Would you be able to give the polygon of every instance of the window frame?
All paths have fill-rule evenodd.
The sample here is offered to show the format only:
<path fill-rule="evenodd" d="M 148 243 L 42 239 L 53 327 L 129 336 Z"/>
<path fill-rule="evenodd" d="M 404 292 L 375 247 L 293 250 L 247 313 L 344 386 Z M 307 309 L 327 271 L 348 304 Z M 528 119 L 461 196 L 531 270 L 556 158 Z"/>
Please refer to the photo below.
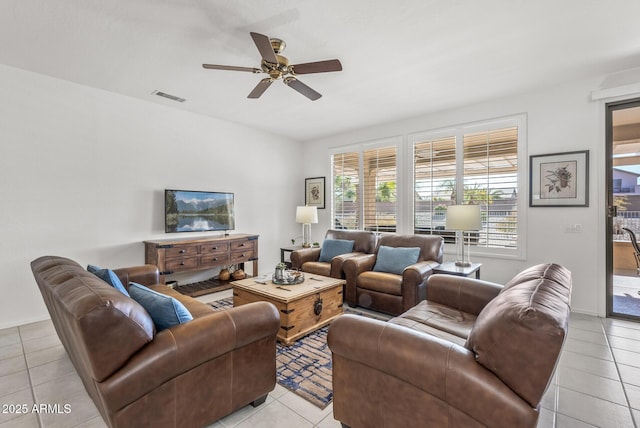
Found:
<path fill-rule="evenodd" d="M 463 185 L 464 157 L 457 154 L 464 153 L 464 135 L 479 132 L 512 127 L 517 127 L 517 229 L 517 243 L 515 248 L 474 247 L 473 256 L 480 257 L 525 260 L 527 244 L 526 230 L 528 207 L 528 168 L 527 117 L 525 113 L 461 124 L 389 137 L 370 141 L 329 148 L 331 229 L 335 227 L 335 183 L 333 157 L 337 154 L 357 152 L 359 157 L 359 173 L 358 206 L 359 214 L 357 230 L 364 230 L 364 205 L 362 192 L 364 187 L 363 168 L 363 151 L 371 149 L 396 145 L 396 233 L 414 234 L 415 205 L 414 190 L 415 165 L 414 152 L 415 144 L 428 139 L 436 139 L 454 135 L 456 139 L 456 186 Z M 455 245 L 447 243 L 444 250 L 448 254 L 455 254 Z"/>
<path fill-rule="evenodd" d="M 335 228 L 335 219 L 336 215 L 335 206 L 335 188 L 334 165 L 333 159 L 335 155 L 347 153 L 358 153 L 359 161 L 358 173 L 359 177 L 359 183 L 356 197 L 358 202 L 357 209 L 359 213 L 357 223 L 358 230 L 365 230 L 366 222 L 364 216 L 365 212 L 364 189 L 366 184 L 364 177 L 364 153 L 371 150 L 394 147 L 395 151 L 396 162 L 395 166 L 396 172 L 396 198 L 395 205 L 396 233 L 400 230 L 402 210 L 402 198 L 403 200 L 401 181 L 402 172 L 401 169 L 403 142 L 402 136 L 394 136 L 381 139 L 364 142 L 351 145 L 333 148 L 329 150 L 330 175 L 331 179 L 330 187 L 331 219 L 331 228 Z"/>
<path fill-rule="evenodd" d="M 414 152 L 416 144 L 429 140 L 434 140 L 447 137 L 455 137 L 456 143 L 456 191 L 460 195 L 464 185 L 464 135 L 495 130 L 512 127 L 517 127 L 517 196 L 517 244 L 515 248 L 474 247 L 473 252 L 475 256 L 524 260 L 526 256 L 526 235 L 527 195 L 528 189 L 526 184 L 528 176 L 526 114 L 520 114 L 512 116 L 464 124 L 433 130 L 414 133 L 408 135 L 407 148 L 411 154 L 408 187 L 412 193 L 415 188 L 415 165 Z M 411 211 L 409 215 L 412 232 L 415 215 L 415 198 L 410 197 Z M 455 253 L 455 246 L 451 244 L 445 244 L 445 253 Z"/>

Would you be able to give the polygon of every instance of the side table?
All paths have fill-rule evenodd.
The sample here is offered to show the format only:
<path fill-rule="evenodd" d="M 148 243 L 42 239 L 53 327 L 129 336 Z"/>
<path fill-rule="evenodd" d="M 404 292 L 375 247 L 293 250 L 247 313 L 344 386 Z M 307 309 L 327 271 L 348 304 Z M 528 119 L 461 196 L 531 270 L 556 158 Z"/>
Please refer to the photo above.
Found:
<path fill-rule="evenodd" d="M 280 247 L 281 257 L 281 262 L 286 264 L 287 268 L 291 268 L 291 264 L 290 257 L 286 259 L 286 253 L 290 255 L 293 251 L 304 248 L 301 246 L 292 246 Z"/>
<path fill-rule="evenodd" d="M 471 266 L 466 267 L 456 266 L 454 262 L 446 262 L 437 267 L 433 269 L 434 273 L 445 274 L 468 277 L 475 273 L 475 279 L 480 279 L 480 271 L 482 264 L 480 263 L 472 263 Z"/>

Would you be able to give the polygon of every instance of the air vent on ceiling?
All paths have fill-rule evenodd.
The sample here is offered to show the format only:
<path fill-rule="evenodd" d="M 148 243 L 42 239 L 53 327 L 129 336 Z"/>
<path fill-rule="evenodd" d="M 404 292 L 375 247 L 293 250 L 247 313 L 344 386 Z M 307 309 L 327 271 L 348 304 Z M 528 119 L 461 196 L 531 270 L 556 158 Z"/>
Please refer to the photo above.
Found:
<path fill-rule="evenodd" d="M 156 90 L 152 92 L 152 94 L 169 99 L 174 101 L 181 102 L 181 103 L 186 101 L 186 99 L 182 98 Z"/>

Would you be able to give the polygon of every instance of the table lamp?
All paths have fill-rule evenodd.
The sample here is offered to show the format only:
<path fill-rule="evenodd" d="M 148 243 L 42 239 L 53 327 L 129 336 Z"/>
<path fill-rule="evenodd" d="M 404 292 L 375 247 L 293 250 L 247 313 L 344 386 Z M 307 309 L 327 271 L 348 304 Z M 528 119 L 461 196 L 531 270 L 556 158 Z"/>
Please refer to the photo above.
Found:
<path fill-rule="evenodd" d="M 455 266 L 466 267 L 471 266 L 468 254 L 469 250 L 465 251 L 464 233 L 473 230 L 479 230 L 481 227 L 480 205 L 452 205 L 447 208 L 446 217 L 446 229 L 456 231 L 457 259 L 455 262 Z"/>
<path fill-rule="evenodd" d="M 311 223 L 318 223 L 317 207 L 313 206 L 298 206 L 296 210 L 296 222 L 302 224 L 303 247 L 307 248 L 311 246 L 311 235 L 310 231 Z"/>

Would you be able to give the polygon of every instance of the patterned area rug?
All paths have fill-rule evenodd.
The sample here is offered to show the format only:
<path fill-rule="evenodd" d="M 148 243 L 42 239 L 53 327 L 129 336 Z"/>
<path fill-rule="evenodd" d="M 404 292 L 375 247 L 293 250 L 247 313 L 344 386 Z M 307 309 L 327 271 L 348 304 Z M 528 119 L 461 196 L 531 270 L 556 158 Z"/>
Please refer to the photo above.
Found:
<path fill-rule="evenodd" d="M 326 326 L 300 339 L 290 346 L 284 346 L 277 342 L 276 357 L 277 383 L 309 401 L 323 410 L 332 401 L 332 368 L 331 353 L 326 341 L 328 326 Z M 224 310 L 232 307 L 232 297 L 209 303 L 215 310 Z"/>

